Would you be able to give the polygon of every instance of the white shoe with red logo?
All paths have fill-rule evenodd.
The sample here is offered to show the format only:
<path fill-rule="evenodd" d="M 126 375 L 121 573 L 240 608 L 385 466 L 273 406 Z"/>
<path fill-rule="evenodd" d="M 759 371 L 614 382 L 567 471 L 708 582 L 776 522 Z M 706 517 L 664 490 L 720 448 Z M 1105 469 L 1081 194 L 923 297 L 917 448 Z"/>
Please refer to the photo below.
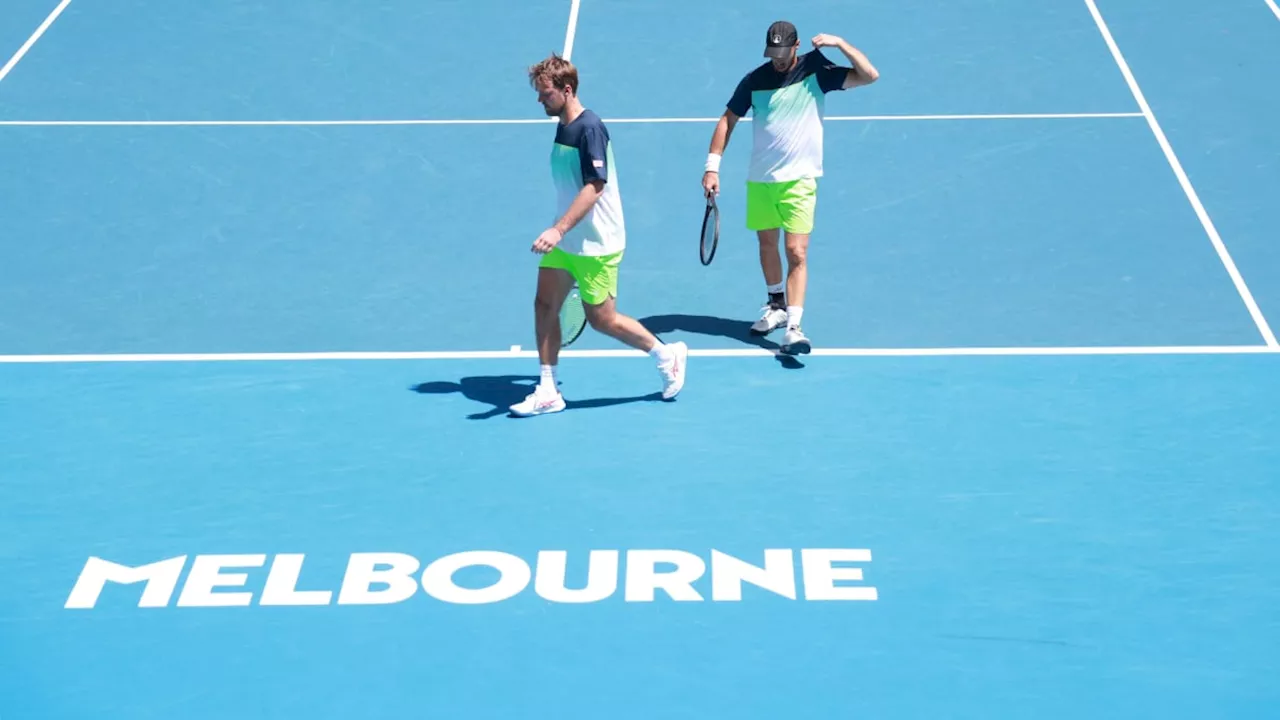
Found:
<path fill-rule="evenodd" d="M 664 400 L 669 400 L 675 397 L 682 389 L 684 385 L 687 371 L 688 348 L 684 342 L 678 342 L 667 345 L 671 352 L 667 356 L 659 361 L 658 368 L 663 378 L 664 384 L 662 396 Z"/>
<path fill-rule="evenodd" d="M 529 417 L 562 411 L 567 407 L 562 395 L 558 390 L 540 384 L 535 387 L 534 392 L 529 394 L 522 402 L 513 405 L 509 408 L 512 414 L 521 417 Z"/>

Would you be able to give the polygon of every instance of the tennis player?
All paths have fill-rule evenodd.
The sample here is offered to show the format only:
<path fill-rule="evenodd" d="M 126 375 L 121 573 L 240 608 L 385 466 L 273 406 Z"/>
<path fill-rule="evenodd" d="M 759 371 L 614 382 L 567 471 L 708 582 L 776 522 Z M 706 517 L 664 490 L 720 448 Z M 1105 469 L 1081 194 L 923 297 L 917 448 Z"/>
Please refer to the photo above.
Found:
<path fill-rule="evenodd" d="M 529 416 L 561 411 L 566 405 L 558 387 L 557 365 L 561 339 L 559 320 L 561 308 L 576 279 L 590 327 L 654 357 L 663 382 L 662 398 L 673 399 L 685 383 L 688 350 L 683 341 L 665 345 L 636 320 L 617 312 L 618 275 L 626 244 L 624 219 L 612 144 L 607 127 L 593 111 L 584 108 L 577 94 L 579 82 L 577 70 L 570 62 L 554 54 L 529 69 L 529 78 L 547 115 L 559 117 L 550 158 L 552 178 L 557 199 L 557 220 L 534 240 L 532 251 L 541 255 L 535 301 L 535 329 L 541 368 L 540 382 L 526 399 L 510 408 L 514 415 Z"/>
<path fill-rule="evenodd" d="M 789 354 L 809 353 L 811 345 L 801 328 L 807 281 L 807 248 L 814 223 L 818 179 L 823 173 L 823 121 L 826 93 L 870 84 L 878 80 L 878 71 L 861 52 L 839 37 L 822 33 L 812 38 L 813 50 L 800 56 L 797 30 L 791 22 L 777 21 L 768 28 L 764 56 L 771 59 L 742 77 L 713 133 L 703 179 L 704 192 L 718 194 L 720 161 L 736 123 L 751 110 L 754 114 L 753 137 L 746 191 L 746 226 L 758 234 L 760 262 L 769 296 L 758 319 L 750 331 L 764 336 L 785 324 L 786 329 L 780 351 Z M 823 47 L 838 48 L 853 67 L 833 64 L 820 52 Z M 785 234 L 787 269 L 785 284 L 779 250 L 780 231 Z"/>

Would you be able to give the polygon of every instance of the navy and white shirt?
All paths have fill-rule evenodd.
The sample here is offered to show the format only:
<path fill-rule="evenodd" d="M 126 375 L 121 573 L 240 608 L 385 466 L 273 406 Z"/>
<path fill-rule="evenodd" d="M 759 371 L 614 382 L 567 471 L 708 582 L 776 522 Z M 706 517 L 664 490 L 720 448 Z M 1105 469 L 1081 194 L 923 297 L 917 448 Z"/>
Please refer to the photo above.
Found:
<path fill-rule="evenodd" d="M 557 247 L 569 253 L 592 256 L 609 255 L 625 249 L 625 226 L 612 145 L 608 130 L 600 118 L 590 110 L 585 110 L 568 125 L 558 123 L 550 160 L 557 201 L 556 221 L 568 210 L 584 185 L 593 180 L 603 180 L 605 184 L 602 195 L 579 223 L 566 234 Z"/>
<path fill-rule="evenodd" d="M 768 61 L 742 78 L 726 107 L 739 117 L 745 117 L 750 109 L 753 113 L 753 145 L 748 176 L 748 181 L 769 183 L 820 177 L 823 172 L 823 123 L 825 94 L 842 88 L 850 69 L 833 63 L 817 49 L 799 56 L 796 66 L 789 71 L 780 74 Z"/>

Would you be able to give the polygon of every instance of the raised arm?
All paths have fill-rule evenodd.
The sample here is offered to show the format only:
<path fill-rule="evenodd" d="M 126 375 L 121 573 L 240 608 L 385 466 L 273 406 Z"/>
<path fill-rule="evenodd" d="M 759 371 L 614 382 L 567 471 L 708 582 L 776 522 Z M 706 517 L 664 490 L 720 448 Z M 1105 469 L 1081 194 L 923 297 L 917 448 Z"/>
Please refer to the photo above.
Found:
<path fill-rule="evenodd" d="M 847 89 L 855 87 L 868 85 L 875 82 L 879 77 L 878 71 L 865 55 L 842 38 L 828 34 L 820 34 L 811 39 L 815 48 L 828 47 L 834 47 L 840 50 L 852 65 L 845 78 L 841 89 Z"/>

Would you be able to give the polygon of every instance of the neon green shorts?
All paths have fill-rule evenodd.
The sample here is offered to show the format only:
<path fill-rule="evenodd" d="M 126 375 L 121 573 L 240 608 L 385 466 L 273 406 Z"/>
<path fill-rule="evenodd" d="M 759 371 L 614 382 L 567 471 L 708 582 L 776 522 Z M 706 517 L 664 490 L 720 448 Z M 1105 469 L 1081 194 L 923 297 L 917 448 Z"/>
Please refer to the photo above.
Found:
<path fill-rule="evenodd" d="M 817 180 L 813 178 L 804 178 L 792 181 L 773 183 L 748 182 L 746 195 L 747 205 L 747 227 L 754 231 L 781 228 L 789 233 L 808 234 L 813 230 L 817 193 Z"/>
<path fill-rule="evenodd" d="M 584 302 L 591 305 L 601 304 L 611 297 L 617 298 L 618 286 L 618 270 L 625 251 L 603 256 L 585 256 L 566 252 L 556 247 L 542 257 L 539 267 L 560 269 L 569 272 L 578 284 L 580 294 Z"/>

